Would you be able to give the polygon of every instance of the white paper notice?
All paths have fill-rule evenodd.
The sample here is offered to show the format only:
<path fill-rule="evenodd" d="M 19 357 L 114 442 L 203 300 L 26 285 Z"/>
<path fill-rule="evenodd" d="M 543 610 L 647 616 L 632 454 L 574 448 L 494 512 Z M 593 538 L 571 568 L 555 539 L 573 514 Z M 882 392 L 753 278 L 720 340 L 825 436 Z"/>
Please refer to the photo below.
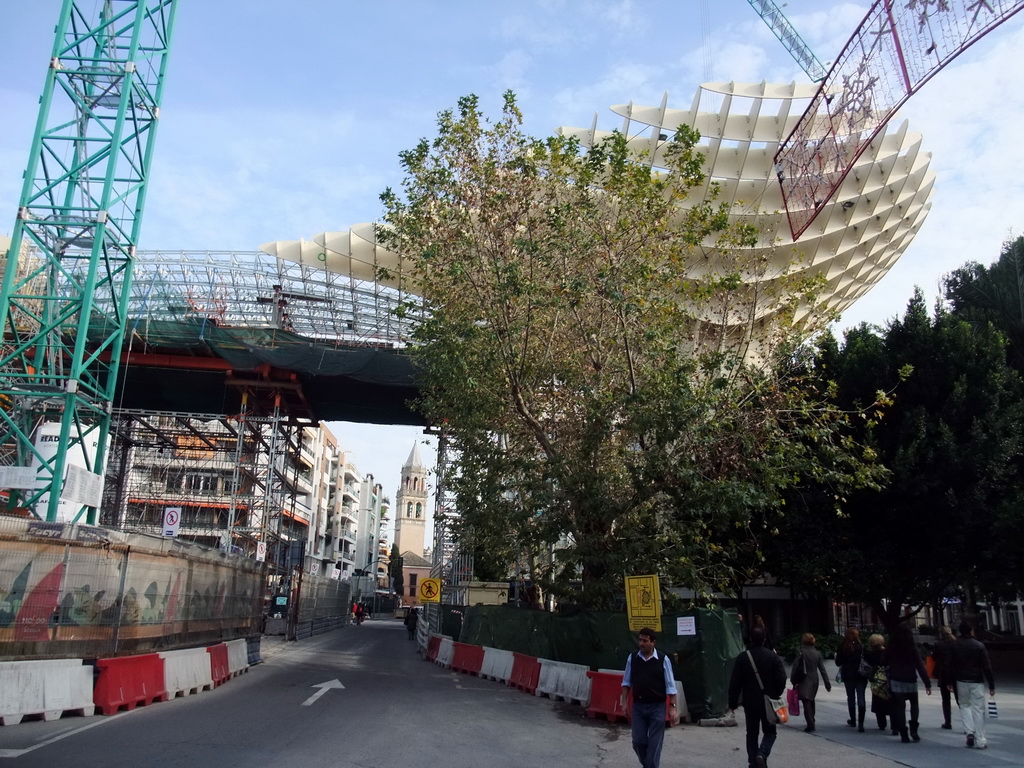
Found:
<path fill-rule="evenodd" d="M 677 635 L 697 635 L 695 617 L 677 617 Z"/>

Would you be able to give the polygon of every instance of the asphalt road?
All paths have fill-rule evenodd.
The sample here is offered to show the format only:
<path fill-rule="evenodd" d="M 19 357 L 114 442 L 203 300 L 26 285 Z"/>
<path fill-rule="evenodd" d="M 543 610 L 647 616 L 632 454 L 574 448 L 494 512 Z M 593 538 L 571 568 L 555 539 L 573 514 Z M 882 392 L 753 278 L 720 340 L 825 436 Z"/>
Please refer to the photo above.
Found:
<path fill-rule="evenodd" d="M 264 641 L 265 662 L 217 689 L 107 717 L 66 717 L 54 722 L 31 721 L 0 728 L 0 768 L 67 765 L 112 768 L 154 765 L 164 768 L 257 768 L 286 765 L 301 768 L 395 768 L 425 766 L 452 768 L 595 768 L 636 766 L 627 726 L 586 719 L 581 707 L 527 695 L 494 682 L 456 674 L 421 660 L 397 620 L 373 620 L 300 642 Z M 838 689 L 819 697 L 818 733 L 803 734 L 802 723 L 782 727 L 770 765 L 791 768 L 818 768 L 832 764 L 870 768 L 960 766 L 997 767 L 1024 766 L 1024 684 L 1000 692 L 1000 720 L 990 722 L 988 751 L 967 750 L 957 731 L 941 731 L 938 695 L 923 699 L 922 743 L 906 745 L 877 730 L 863 734 L 845 726 L 845 702 Z M 662 764 L 663 768 L 744 768 L 743 728 L 708 728 L 689 724 L 668 730 Z"/>

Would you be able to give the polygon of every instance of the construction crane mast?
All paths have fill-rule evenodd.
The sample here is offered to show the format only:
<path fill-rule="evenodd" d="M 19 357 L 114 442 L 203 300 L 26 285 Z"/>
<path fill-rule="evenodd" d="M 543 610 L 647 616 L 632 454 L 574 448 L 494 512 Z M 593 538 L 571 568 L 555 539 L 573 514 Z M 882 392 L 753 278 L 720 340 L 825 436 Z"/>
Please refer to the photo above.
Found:
<path fill-rule="evenodd" d="M 812 81 L 821 82 L 826 77 L 827 69 L 820 63 L 806 43 L 796 31 L 773 0 L 747 0 L 750 4 Z"/>
<path fill-rule="evenodd" d="M 44 520 L 95 523 L 101 495 L 105 452 L 118 367 L 127 318 L 126 312 L 172 33 L 176 0 L 104 0 L 98 19 L 88 19 L 75 0 L 63 0 L 0 294 L 0 320 L 3 324 L 0 375 L 0 487 L 8 490 L 8 503 Z"/>

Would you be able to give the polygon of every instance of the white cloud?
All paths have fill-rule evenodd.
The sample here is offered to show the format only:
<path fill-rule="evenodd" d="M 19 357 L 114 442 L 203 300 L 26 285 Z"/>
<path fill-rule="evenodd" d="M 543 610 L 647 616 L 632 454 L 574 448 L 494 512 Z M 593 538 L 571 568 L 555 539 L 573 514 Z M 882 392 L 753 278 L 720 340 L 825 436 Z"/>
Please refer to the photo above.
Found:
<path fill-rule="evenodd" d="M 515 91 L 518 95 L 526 97 L 531 91 L 529 75 L 533 62 L 533 57 L 525 51 L 517 48 L 504 54 L 495 66 L 493 75 L 495 91 L 503 92 L 509 89 Z"/>

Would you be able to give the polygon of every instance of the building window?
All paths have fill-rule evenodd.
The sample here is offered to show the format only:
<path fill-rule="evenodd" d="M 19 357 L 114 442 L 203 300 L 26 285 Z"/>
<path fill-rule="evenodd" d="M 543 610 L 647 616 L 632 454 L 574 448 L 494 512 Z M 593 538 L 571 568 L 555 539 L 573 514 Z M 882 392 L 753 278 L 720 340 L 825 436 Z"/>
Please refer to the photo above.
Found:
<path fill-rule="evenodd" d="M 422 512 L 422 505 L 419 503 L 416 504 L 415 513 L 415 517 L 418 518 L 416 519 L 421 518 Z"/>
<path fill-rule="evenodd" d="M 165 486 L 167 491 L 180 491 L 183 487 L 185 476 L 183 472 L 177 471 L 168 473 Z"/>
<path fill-rule="evenodd" d="M 186 480 L 187 490 L 196 493 L 209 494 L 216 493 L 218 489 L 218 476 L 215 474 L 197 473 L 187 475 Z"/>
<path fill-rule="evenodd" d="M 413 505 L 410 501 L 407 505 L 407 517 L 411 517 L 412 515 L 413 509 Z"/>

